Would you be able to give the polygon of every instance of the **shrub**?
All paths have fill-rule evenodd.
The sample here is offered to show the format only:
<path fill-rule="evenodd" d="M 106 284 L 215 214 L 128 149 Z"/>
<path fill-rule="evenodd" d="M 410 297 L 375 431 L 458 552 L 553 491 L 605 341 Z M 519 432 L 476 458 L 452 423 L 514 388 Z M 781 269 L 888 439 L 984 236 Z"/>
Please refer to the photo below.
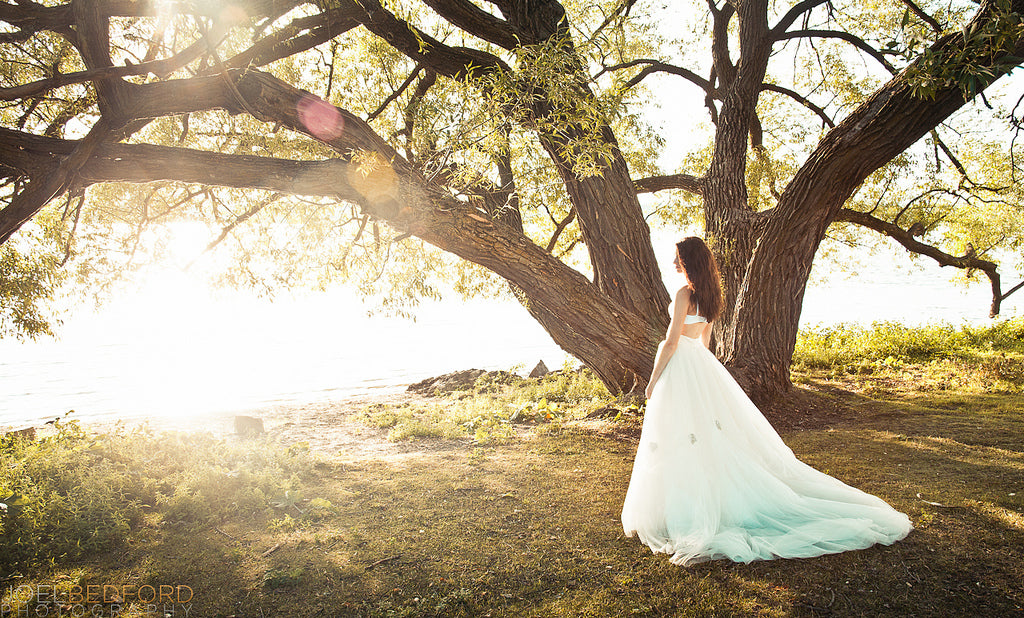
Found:
<path fill-rule="evenodd" d="M 939 323 L 913 327 L 891 322 L 877 322 L 868 327 L 848 324 L 806 329 L 799 334 L 793 358 L 794 368 L 815 369 L 845 368 L 851 373 L 863 373 L 865 366 L 897 368 L 903 363 L 923 363 L 937 360 L 950 359 L 974 362 L 998 353 L 1024 354 L 1024 319 L 1017 318 L 980 326 Z"/>
<path fill-rule="evenodd" d="M 120 426 L 107 433 L 89 434 L 74 421 L 57 423 L 53 434 L 36 440 L 8 436 L 0 439 L 0 510 L 0 575 L 41 566 L 48 562 L 71 560 L 118 547 L 146 517 L 196 526 L 206 525 L 239 514 L 248 515 L 268 509 L 268 497 L 295 487 L 313 469 L 308 447 L 300 444 L 284 450 L 262 442 L 237 443 L 208 434 L 154 433 L 144 426 L 129 430 Z"/>

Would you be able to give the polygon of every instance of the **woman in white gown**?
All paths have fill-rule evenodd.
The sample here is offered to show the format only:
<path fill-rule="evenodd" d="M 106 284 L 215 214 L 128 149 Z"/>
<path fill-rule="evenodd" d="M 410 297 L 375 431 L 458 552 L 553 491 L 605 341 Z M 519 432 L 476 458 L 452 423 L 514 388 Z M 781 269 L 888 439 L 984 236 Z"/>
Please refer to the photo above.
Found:
<path fill-rule="evenodd" d="M 659 347 L 647 392 L 648 402 L 630 483 L 621 515 L 626 536 L 636 535 L 655 552 L 668 553 L 673 564 L 688 565 L 716 558 L 746 563 L 754 560 L 807 557 L 865 548 L 877 543 L 890 544 L 905 537 L 912 530 L 909 518 L 878 498 L 847 485 L 799 461 L 708 347 L 712 323 L 723 307 L 717 264 L 703 240 L 692 236 L 677 244 L 676 270 L 685 274 L 689 285 L 677 291 L 666 339 Z"/>

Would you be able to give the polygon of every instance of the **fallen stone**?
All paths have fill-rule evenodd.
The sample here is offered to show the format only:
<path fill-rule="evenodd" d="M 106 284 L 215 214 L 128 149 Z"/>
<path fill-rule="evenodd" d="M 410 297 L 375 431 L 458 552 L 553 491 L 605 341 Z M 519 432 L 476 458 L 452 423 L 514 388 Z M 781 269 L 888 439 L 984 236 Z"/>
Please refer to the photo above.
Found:
<path fill-rule="evenodd" d="M 36 438 L 36 427 L 28 427 L 20 429 L 9 431 L 4 434 L 7 437 L 12 437 L 34 441 Z"/>
<path fill-rule="evenodd" d="M 265 432 L 262 418 L 239 415 L 234 417 L 234 423 L 235 433 L 241 436 L 250 437 L 261 435 Z"/>
<path fill-rule="evenodd" d="M 542 359 L 538 363 L 530 373 L 528 377 L 531 378 L 537 378 L 542 377 L 546 375 L 550 372 Z"/>

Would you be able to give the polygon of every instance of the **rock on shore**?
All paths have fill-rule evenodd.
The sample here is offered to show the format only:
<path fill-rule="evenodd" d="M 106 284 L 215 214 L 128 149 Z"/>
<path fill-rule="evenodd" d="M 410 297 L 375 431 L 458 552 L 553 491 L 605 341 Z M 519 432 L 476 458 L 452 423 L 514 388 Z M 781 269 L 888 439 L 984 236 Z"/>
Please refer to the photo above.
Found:
<path fill-rule="evenodd" d="M 472 388 L 479 377 L 487 372 L 481 369 L 466 369 L 427 379 L 410 385 L 406 391 L 429 395 L 438 392 L 450 392 L 456 390 L 467 390 Z"/>
<path fill-rule="evenodd" d="M 428 396 L 456 391 L 476 389 L 480 383 L 480 378 L 484 378 L 484 388 L 488 384 L 509 384 L 524 379 L 517 374 L 507 371 L 498 370 L 489 372 L 481 369 L 466 369 L 423 380 L 407 387 L 407 391 Z"/>

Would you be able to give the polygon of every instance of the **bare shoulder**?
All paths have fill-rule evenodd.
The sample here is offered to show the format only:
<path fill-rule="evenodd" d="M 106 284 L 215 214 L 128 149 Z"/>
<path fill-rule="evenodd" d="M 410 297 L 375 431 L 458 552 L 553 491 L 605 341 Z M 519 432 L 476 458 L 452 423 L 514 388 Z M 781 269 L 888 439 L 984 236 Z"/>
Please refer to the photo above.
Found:
<path fill-rule="evenodd" d="M 682 287 L 676 292 L 674 300 L 672 304 L 671 311 L 673 319 L 683 319 L 689 309 L 690 299 L 692 292 L 688 287 Z"/>
<path fill-rule="evenodd" d="M 676 304 L 684 303 L 688 304 L 690 298 L 692 294 L 692 290 L 687 286 L 682 287 L 676 292 L 675 299 Z"/>

